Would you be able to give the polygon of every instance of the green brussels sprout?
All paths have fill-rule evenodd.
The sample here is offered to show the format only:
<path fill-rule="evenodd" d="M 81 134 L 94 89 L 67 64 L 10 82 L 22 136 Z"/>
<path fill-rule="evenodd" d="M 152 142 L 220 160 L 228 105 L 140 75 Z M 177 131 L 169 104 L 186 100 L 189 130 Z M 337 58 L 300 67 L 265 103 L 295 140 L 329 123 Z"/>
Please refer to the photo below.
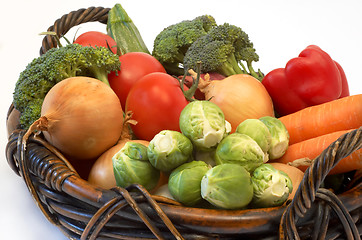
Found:
<path fill-rule="evenodd" d="M 174 199 L 179 202 L 187 206 L 193 206 L 197 204 L 202 200 L 201 193 L 201 179 L 209 169 L 209 166 L 205 162 L 201 161 L 191 161 L 193 162 L 186 163 L 178 167 L 171 172 L 168 183 L 169 190 Z"/>
<path fill-rule="evenodd" d="M 249 136 L 257 142 L 265 154 L 266 153 L 267 153 L 270 147 L 271 141 L 271 134 L 268 128 L 267 127 L 261 120 L 257 119 L 246 119 L 238 125 L 235 132 L 245 134 Z"/>
<path fill-rule="evenodd" d="M 187 137 L 188 137 L 195 146 L 197 148 L 201 150 L 209 150 L 216 147 L 219 142 L 227 135 L 231 125 L 226 123 L 224 114 L 220 108 L 215 104 L 209 101 L 194 101 L 189 103 L 182 111 L 180 115 L 179 121 L 181 132 Z"/>
<path fill-rule="evenodd" d="M 193 146 L 190 140 L 180 132 L 168 130 L 163 130 L 155 135 L 153 139 L 150 142 L 147 151 L 148 157 L 151 164 L 156 168 L 162 171 L 167 172 L 172 170 L 184 163 L 188 161 L 191 155 L 193 150 Z"/>
<path fill-rule="evenodd" d="M 210 203 L 215 206 L 219 208 L 228 209 L 240 209 L 246 207 L 251 201 L 253 197 L 253 188 L 251 180 L 250 173 L 243 167 L 237 164 L 222 164 L 214 167 L 206 172 L 201 181 L 201 196 Z"/>
<path fill-rule="evenodd" d="M 229 135 L 231 132 L 232 128 L 231 123 L 226 120 L 225 121 L 225 135 L 223 136 Z"/>
<path fill-rule="evenodd" d="M 251 172 L 260 165 L 264 163 L 265 154 L 256 141 L 247 135 L 239 133 L 232 133 L 224 138 L 219 144 L 216 149 L 215 156 L 215 161 L 217 165 L 228 163 L 233 163 L 238 164 L 244 167 L 247 171 Z"/>
<path fill-rule="evenodd" d="M 157 190 L 152 194 L 154 195 L 163 197 L 168 198 L 172 200 L 175 200 L 176 201 L 171 194 L 169 190 L 168 184 L 169 183 L 165 184 L 157 188 Z"/>
<path fill-rule="evenodd" d="M 215 157 L 215 153 L 216 149 L 214 149 L 210 151 L 195 151 L 193 155 L 194 159 L 194 160 L 201 161 L 205 162 L 206 163 L 210 166 L 212 167 L 216 166 Z"/>
<path fill-rule="evenodd" d="M 261 117 L 260 120 L 266 125 L 269 130 L 271 134 L 271 142 L 270 147 L 268 151 L 269 157 L 269 159 L 274 160 L 272 159 L 277 159 L 283 156 L 288 148 L 289 144 L 289 134 L 284 124 L 278 119 L 274 117 L 266 116 L 265 117 Z"/>
<path fill-rule="evenodd" d="M 251 178 L 254 192 L 254 196 L 251 205 L 254 207 L 273 207 L 282 205 L 287 199 L 293 188 L 292 182 L 289 176 L 285 172 L 275 169 L 272 165 L 268 164 L 264 164 L 255 169 Z"/>
<path fill-rule="evenodd" d="M 122 149 L 113 156 L 112 160 L 114 173 L 117 185 L 121 187 L 126 187 L 132 184 L 140 184 L 148 190 L 152 190 L 157 184 L 159 180 L 160 176 L 160 171 L 153 167 L 148 160 L 147 151 L 147 147 L 139 143 L 133 142 L 127 142 Z"/>

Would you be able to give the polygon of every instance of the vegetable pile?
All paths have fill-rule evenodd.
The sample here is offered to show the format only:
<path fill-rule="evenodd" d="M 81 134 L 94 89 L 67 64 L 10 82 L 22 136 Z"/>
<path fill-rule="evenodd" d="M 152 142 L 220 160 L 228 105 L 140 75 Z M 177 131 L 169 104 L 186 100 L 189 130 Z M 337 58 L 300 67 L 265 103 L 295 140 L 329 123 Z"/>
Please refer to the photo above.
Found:
<path fill-rule="evenodd" d="M 204 15 L 167 26 L 155 37 L 152 52 L 147 48 L 136 26 L 119 3 L 108 12 L 107 33 L 92 31 L 86 32 L 67 45 L 52 49 L 32 61 L 19 76 L 13 96 L 14 107 L 21 113 L 19 123 L 26 132 L 24 143 L 32 133 L 44 138 L 74 164 L 81 168 L 89 162 L 92 166 L 86 178 L 93 185 L 109 189 L 117 186 L 126 187 L 132 184 L 140 184 L 153 194 L 171 198 L 186 206 L 223 209 L 259 208 L 280 206 L 292 199 L 307 168 L 319 154 L 340 136 L 362 126 L 362 94 L 349 96 L 347 78 L 341 66 L 320 48 L 314 45 L 309 46 L 296 58 L 291 59 L 284 68 L 279 67 L 265 74 L 251 66 L 259 57 L 248 35 L 238 26 L 228 23 L 219 24 L 211 15 Z M 362 150 L 358 150 L 336 164 L 327 178 L 342 181 L 362 168 Z"/>

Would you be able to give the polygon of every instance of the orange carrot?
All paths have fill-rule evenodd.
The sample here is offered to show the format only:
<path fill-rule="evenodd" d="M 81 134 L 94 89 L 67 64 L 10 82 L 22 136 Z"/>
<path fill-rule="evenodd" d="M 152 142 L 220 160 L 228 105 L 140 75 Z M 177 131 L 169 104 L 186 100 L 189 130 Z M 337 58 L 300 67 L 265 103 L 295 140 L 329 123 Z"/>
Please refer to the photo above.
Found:
<path fill-rule="evenodd" d="M 289 144 L 293 144 L 308 139 L 327 134 L 332 132 L 358 128 L 362 125 L 362 94 L 346 97 L 322 104 L 306 108 L 302 110 L 279 118 L 287 128 L 290 136 Z"/>
<path fill-rule="evenodd" d="M 292 166 L 295 166 L 304 171 L 311 165 L 311 161 L 322 153 L 322 151 L 344 134 L 349 132 L 353 130 L 345 130 L 343 131 L 339 131 L 324 135 L 297 143 L 290 145 L 287 150 L 285 154 L 279 159 L 275 160 L 275 162 L 285 163 L 286 164 L 291 163 Z M 362 168 L 362 149 L 360 149 L 355 151 L 350 155 L 345 158 L 341 159 L 333 169 L 328 173 L 331 174 L 343 173 Z"/>

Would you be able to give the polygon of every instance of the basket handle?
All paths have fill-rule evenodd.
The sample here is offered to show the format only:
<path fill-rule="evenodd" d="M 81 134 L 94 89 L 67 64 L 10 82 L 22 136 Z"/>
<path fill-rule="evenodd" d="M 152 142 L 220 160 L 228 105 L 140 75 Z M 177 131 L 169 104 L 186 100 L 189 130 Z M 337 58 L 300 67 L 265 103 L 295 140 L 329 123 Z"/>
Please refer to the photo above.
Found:
<path fill-rule="evenodd" d="M 97 21 L 101 23 L 106 24 L 108 20 L 108 13 L 111 8 L 97 7 L 90 7 L 88 8 L 83 8 L 69 13 L 62 16 L 62 17 L 55 21 L 54 25 L 49 27 L 47 31 L 51 32 L 55 32 L 59 38 L 63 36 L 73 27 L 79 25 L 83 23 L 93 22 L 97 22 Z M 57 42 L 55 38 L 47 34 L 42 41 L 42 45 L 40 49 L 40 55 L 44 54 L 47 51 L 52 48 L 57 47 Z"/>
<path fill-rule="evenodd" d="M 362 148 L 362 127 L 359 128 L 343 135 L 334 142 L 327 148 L 316 158 L 314 159 L 313 163 L 306 171 L 293 200 L 286 208 L 282 216 L 280 223 L 280 239 L 300 239 L 298 232 L 297 233 L 296 221 L 300 218 L 304 217 L 309 209 L 310 209 L 317 198 L 318 204 L 322 205 L 322 212 L 329 212 L 329 209 L 332 208 L 340 220 L 342 224 L 348 239 L 360 239 L 358 230 L 349 212 L 337 196 L 327 189 L 320 188 L 321 184 L 332 168 L 342 159 L 346 157 L 355 151 Z M 326 234 L 328 223 L 325 223 L 329 220 L 323 217 L 323 215 L 330 215 L 323 213 L 320 215 L 321 219 L 316 219 L 316 224 L 322 222 L 321 226 L 319 226 L 318 232 L 319 236 Z M 361 188 L 362 184 L 360 182 L 359 187 Z"/>

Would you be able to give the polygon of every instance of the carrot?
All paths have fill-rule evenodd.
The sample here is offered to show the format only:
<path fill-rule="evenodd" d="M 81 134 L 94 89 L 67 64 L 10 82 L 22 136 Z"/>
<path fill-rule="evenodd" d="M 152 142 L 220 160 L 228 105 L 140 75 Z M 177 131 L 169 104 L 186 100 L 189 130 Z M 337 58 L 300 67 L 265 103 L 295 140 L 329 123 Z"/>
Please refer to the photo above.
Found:
<path fill-rule="evenodd" d="M 353 130 L 343 130 L 324 135 L 297 143 L 290 145 L 287 150 L 285 154 L 280 158 L 274 161 L 287 164 L 297 167 L 304 172 L 312 163 L 312 160 L 321 154 L 323 150 L 327 148 L 330 144 L 337 140 L 342 135 Z M 362 168 L 362 149 L 360 149 L 355 151 L 351 154 L 345 158 L 341 159 L 333 169 L 328 173 L 330 174 L 345 173 L 354 170 Z"/>
<path fill-rule="evenodd" d="M 346 97 L 322 104 L 306 108 L 302 110 L 279 118 L 286 127 L 290 136 L 289 145 L 308 139 L 327 134 L 332 132 L 358 128 L 362 125 L 362 94 Z"/>

